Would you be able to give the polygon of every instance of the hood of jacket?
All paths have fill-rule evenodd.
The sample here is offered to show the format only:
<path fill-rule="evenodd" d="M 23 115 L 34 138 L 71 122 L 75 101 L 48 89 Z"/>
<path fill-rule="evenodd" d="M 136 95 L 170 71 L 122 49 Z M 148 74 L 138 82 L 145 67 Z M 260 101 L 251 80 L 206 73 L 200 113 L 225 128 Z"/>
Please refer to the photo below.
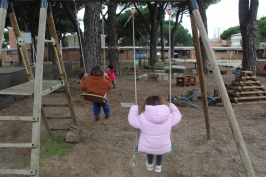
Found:
<path fill-rule="evenodd" d="M 153 105 L 155 106 L 150 105 L 146 105 L 145 108 L 145 115 L 148 120 L 153 123 L 157 124 L 161 124 L 165 122 L 166 122 L 170 115 L 170 110 L 168 106 L 166 105 Z"/>

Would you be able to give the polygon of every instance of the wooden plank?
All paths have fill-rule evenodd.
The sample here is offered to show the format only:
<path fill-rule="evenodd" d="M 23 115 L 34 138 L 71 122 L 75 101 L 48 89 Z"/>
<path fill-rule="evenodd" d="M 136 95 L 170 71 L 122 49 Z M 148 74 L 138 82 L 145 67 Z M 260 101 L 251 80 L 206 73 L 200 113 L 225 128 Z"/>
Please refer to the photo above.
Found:
<path fill-rule="evenodd" d="M 40 10 L 39 16 L 38 37 L 37 49 L 38 49 L 37 53 L 36 62 L 35 78 L 34 87 L 33 116 L 36 117 L 41 117 L 42 115 L 41 111 L 42 103 L 43 78 L 43 70 L 44 50 L 45 36 L 46 24 L 47 10 L 45 7 L 41 7 Z M 31 169 L 35 169 L 37 173 L 33 176 L 39 177 L 39 163 L 40 145 L 36 148 L 32 149 L 31 154 Z M 40 131 L 41 121 L 32 124 L 32 141 L 35 142 L 40 143 Z M 46 2 L 48 1 L 44 1 L 41 5 L 43 6 L 48 3 Z"/>
<path fill-rule="evenodd" d="M 34 91 L 34 89 L 35 81 L 32 81 L 11 87 L 1 90 L 0 89 L 0 94 L 7 95 L 26 95 L 30 96 L 33 95 Z M 63 85 L 62 81 L 56 80 L 43 80 L 42 89 L 42 93 L 46 93 L 54 91 L 54 90 L 62 87 Z"/>
<path fill-rule="evenodd" d="M 148 0 L 148 2 L 184 2 L 187 0 L 155 0 L 151 1 L 153 0 Z M 105 2 L 105 0 L 75 0 L 75 2 Z M 72 1 L 70 0 L 49 0 L 49 2 L 73 2 L 73 0 Z M 29 2 L 38 1 L 40 0 L 12 0 L 15 2 Z M 128 0 L 113 0 L 113 2 L 128 2 Z M 140 0 L 133 0 L 135 1 L 131 1 L 134 2 L 144 2 Z"/>
<path fill-rule="evenodd" d="M 266 101 L 249 101 L 245 102 L 245 101 L 242 102 L 243 101 L 236 103 L 238 104 L 266 104 Z"/>
<path fill-rule="evenodd" d="M 0 121 L 25 121 L 34 122 L 38 121 L 38 118 L 23 116 L 1 116 L 0 119 Z"/>
<path fill-rule="evenodd" d="M 236 146 L 240 155 L 242 162 L 247 173 L 248 177 L 255 177 L 255 172 L 251 163 L 241 132 L 235 115 L 227 93 L 223 79 L 219 70 L 219 68 L 209 40 L 208 35 L 204 26 L 201 16 L 197 7 L 192 7 L 195 8 L 191 10 L 195 19 L 203 43 L 205 47 L 208 58 L 213 68 L 214 77 L 218 86 L 219 90 L 220 90 L 221 98 L 223 101 L 225 110 L 235 139 Z M 195 0 L 189 0 L 190 5 L 191 9 L 194 1 L 195 4 Z"/>
<path fill-rule="evenodd" d="M 68 107 L 68 104 L 43 104 L 43 107 Z"/>
<path fill-rule="evenodd" d="M 51 128 L 51 131 L 69 131 L 71 129 L 69 128 Z"/>
<path fill-rule="evenodd" d="M 0 172 L 0 174 L 8 174 L 23 175 L 35 175 L 36 173 L 36 171 L 34 170 L 26 170 L 12 169 L 1 169 Z"/>
<path fill-rule="evenodd" d="M 47 119 L 72 119 L 72 117 L 71 116 L 63 117 L 49 116 L 48 115 Z"/>
<path fill-rule="evenodd" d="M 258 81 L 247 80 L 249 81 L 233 81 L 232 80 L 231 85 L 238 86 L 253 85 L 260 85 L 260 81 L 256 80 Z"/>
<path fill-rule="evenodd" d="M 260 99 L 266 99 L 266 96 L 251 96 L 247 97 L 243 97 L 235 98 L 235 100 L 247 100 Z"/>
<path fill-rule="evenodd" d="M 36 148 L 37 146 L 37 144 L 29 143 L 0 143 L 0 147 L 5 148 Z"/>
<path fill-rule="evenodd" d="M 245 76 L 247 77 L 243 76 L 239 76 L 234 80 L 239 81 L 243 81 L 252 80 L 256 80 L 256 76 Z"/>
<path fill-rule="evenodd" d="M 237 92 L 235 93 L 241 95 L 246 94 L 266 94 L 266 91 L 257 90 L 255 91 L 248 91 L 244 92 L 246 91 L 242 92 Z"/>
<path fill-rule="evenodd" d="M 251 89 L 264 89 L 264 88 L 263 84 L 262 86 L 258 86 L 254 85 L 256 86 L 244 86 L 240 89 L 242 90 Z"/>

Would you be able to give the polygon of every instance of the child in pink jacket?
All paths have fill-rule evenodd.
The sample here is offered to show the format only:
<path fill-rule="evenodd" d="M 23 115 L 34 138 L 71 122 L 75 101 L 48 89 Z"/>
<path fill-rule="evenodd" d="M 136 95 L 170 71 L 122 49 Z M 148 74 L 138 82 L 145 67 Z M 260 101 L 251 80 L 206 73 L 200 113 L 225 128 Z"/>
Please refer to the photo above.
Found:
<path fill-rule="evenodd" d="M 110 78 L 112 82 L 113 87 L 115 90 L 116 86 L 115 83 L 116 80 L 115 71 L 112 65 L 109 65 L 108 68 L 109 69 L 107 73 L 107 74 Z"/>
<path fill-rule="evenodd" d="M 182 116 L 178 109 L 175 105 L 171 103 L 167 104 L 165 100 L 160 96 L 151 96 L 146 99 L 142 108 L 142 112 L 139 116 L 138 111 L 138 105 L 133 105 L 130 109 L 128 117 L 129 124 L 133 127 L 141 130 L 138 147 L 138 151 L 143 152 L 147 154 L 146 166 L 149 171 L 153 170 L 153 156 L 157 155 L 155 172 L 161 172 L 161 168 L 162 164 L 163 154 L 171 151 L 171 143 L 170 134 L 171 128 L 180 122 Z"/>

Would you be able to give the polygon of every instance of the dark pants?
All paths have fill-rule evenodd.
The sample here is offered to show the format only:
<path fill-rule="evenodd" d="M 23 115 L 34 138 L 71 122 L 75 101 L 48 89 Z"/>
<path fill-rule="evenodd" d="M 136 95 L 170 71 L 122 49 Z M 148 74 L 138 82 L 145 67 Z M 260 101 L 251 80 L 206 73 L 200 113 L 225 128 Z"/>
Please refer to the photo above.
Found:
<path fill-rule="evenodd" d="M 103 110 L 106 116 L 110 115 L 110 107 L 108 101 L 105 103 L 93 103 L 93 109 L 94 115 L 95 117 L 99 117 L 100 115 L 101 107 L 103 107 Z"/>
<path fill-rule="evenodd" d="M 163 155 L 157 155 L 156 164 L 157 166 L 161 166 L 162 165 Z M 153 164 L 153 159 L 154 155 L 150 154 L 147 154 L 148 164 Z"/>
<path fill-rule="evenodd" d="M 115 83 L 116 82 L 112 81 L 113 88 L 116 88 Z"/>

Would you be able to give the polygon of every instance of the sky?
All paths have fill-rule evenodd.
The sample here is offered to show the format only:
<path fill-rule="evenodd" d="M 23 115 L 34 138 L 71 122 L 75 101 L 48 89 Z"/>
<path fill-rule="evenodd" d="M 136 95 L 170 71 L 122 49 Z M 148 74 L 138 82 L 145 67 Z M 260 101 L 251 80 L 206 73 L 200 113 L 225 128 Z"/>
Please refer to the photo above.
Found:
<path fill-rule="evenodd" d="M 238 10 L 238 4 L 239 0 L 222 0 L 218 3 L 210 6 L 209 7 L 206 12 L 207 13 L 208 29 L 208 34 L 209 38 L 213 38 L 218 36 L 225 30 L 226 30 L 231 27 L 237 26 L 239 25 Z M 262 17 L 266 16 L 266 0 L 259 0 L 259 4 L 257 16 L 257 19 L 260 19 Z M 188 15 L 184 15 L 182 24 L 191 34 L 191 27 L 190 18 Z M 80 10 L 78 14 L 78 18 L 83 18 L 84 10 Z M 83 30 L 83 25 L 81 22 L 81 27 Z"/>
<path fill-rule="evenodd" d="M 226 30 L 231 27 L 237 26 L 239 25 L 238 10 L 238 4 L 239 0 L 222 0 L 218 3 L 210 6 L 209 7 L 206 12 L 207 13 L 208 29 L 208 34 L 209 38 L 213 38 L 219 36 L 216 34 L 222 33 L 222 31 Z M 262 17 L 266 16 L 266 0 L 259 0 L 259 4 L 257 16 L 257 19 L 260 19 Z M 182 25 L 191 32 L 191 27 L 190 18 L 186 15 L 185 14 Z"/>

